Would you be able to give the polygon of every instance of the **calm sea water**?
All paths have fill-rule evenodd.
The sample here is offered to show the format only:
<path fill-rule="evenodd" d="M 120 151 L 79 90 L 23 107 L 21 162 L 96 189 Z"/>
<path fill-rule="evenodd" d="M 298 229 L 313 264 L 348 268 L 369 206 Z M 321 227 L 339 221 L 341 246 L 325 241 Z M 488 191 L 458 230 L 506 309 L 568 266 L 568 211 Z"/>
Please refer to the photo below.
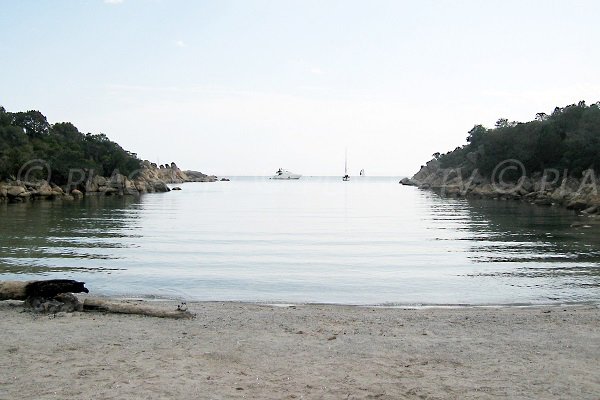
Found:
<path fill-rule="evenodd" d="M 572 223 L 587 220 L 566 210 L 530 206 L 511 202 L 444 199 L 433 193 L 399 185 L 397 178 L 355 178 L 346 183 L 337 178 L 303 178 L 298 181 L 272 181 L 265 178 L 234 178 L 229 182 L 183 184 L 182 191 L 133 197 L 91 197 L 81 201 L 0 205 L 0 279 L 71 278 L 85 281 L 93 294 L 172 298 L 192 300 L 237 300 L 267 302 L 310 302 L 400 305 L 425 304 L 522 304 L 582 302 L 600 302 L 600 228 L 571 228 Z"/>

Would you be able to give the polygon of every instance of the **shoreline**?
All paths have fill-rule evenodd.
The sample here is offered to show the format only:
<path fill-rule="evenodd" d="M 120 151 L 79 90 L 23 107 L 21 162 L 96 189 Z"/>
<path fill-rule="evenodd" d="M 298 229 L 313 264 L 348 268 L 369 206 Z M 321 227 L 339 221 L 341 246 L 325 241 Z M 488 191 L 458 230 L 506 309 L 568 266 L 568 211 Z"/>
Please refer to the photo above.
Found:
<path fill-rule="evenodd" d="M 586 170 L 580 179 L 570 176 L 555 176 L 554 180 L 548 180 L 547 171 L 530 176 L 522 175 L 518 180 L 510 182 L 496 182 L 496 177 L 483 177 L 476 168 L 467 176 L 463 176 L 461 168 L 441 168 L 440 163 L 436 158 L 428 162 L 415 174 L 410 178 L 403 178 L 399 183 L 404 186 L 412 186 L 424 190 L 429 190 L 438 194 L 442 197 L 491 200 L 517 201 L 543 207 L 549 207 L 558 206 L 589 217 L 593 219 L 600 217 L 600 197 L 598 189 L 600 182 L 593 169 Z"/>
<path fill-rule="evenodd" d="M 551 307 L 577 307 L 581 306 L 600 307 L 600 301 L 596 300 L 590 300 L 559 302 L 531 303 L 417 303 L 380 303 L 358 304 L 327 302 L 295 302 L 282 300 L 278 301 L 248 300 L 201 300 L 187 299 L 183 297 L 178 298 L 162 297 L 158 295 L 139 296 L 119 295 L 104 295 L 100 294 L 88 295 L 78 294 L 79 299 L 92 298 L 97 298 L 112 301 L 129 301 L 146 302 L 154 304 L 180 304 L 182 301 L 188 304 L 226 304 L 249 305 L 276 307 L 322 306 L 333 307 L 379 308 L 386 309 L 432 309 L 495 308 L 528 308 Z"/>
<path fill-rule="evenodd" d="M 141 316 L 85 312 L 53 316 L 24 312 L 12 302 L 0 302 L 0 312 L 4 333 L 0 339 L 0 350 L 5 355 L 0 362 L 0 398 L 168 398 L 339 399 L 418 399 L 565 398 L 596 399 L 600 389 L 598 370 L 600 362 L 600 306 L 566 306 L 427 308 L 411 309 L 334 305 L 300 305 L 276 306 L 231 302 L 187 302 L 188 310 L 196 314 L 194 320 L 171 320 Z M 178 302 L 150 300 L 152 306 L 173 308 Z"/>

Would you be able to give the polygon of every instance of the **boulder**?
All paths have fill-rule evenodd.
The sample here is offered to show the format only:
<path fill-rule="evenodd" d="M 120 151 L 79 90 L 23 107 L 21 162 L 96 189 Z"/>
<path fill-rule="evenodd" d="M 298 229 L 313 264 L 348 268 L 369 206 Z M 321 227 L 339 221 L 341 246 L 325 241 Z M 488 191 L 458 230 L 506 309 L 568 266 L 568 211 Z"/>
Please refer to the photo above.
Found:
<path fill-rule="evenodd" d="M 62 188 L 55 184 L 51 184 L 52 191 L 55 196 L 61 196 L 65 194 L 65 193 Z"/>
<path fill-rule="evenodd" d="M 37 191 L 37 195 L 41 197 L 49 197 L 54 196 L 54 193 L 52 188 L 48 183 L 44 181 L 39 187 Z"/>
<path fill-rule="evenodd" d="M 587 199 L 589 205 L 592 206 L 597 206 L 600 210 L 600 195 L 589 195 Z"/>
<path fill-rule="evenodd" d="M 418 182 L 424 180 L 428 177 L 440 170 L 440 164 L 438 160 L 433 159 L 429 161 L 426 165 L 421 167 L 420 171 L 415 174 L 412 179 L 413 180 Z"/>
<path fill-rule="evenodd" d="M 478 186 L 473 189 L 472 192 L 473 193 L 484 198 L 497 198 L 498 194 L 494 188 L 491 184 L 485 184 Z"/>
<path fill-rule="evenodd" d="M 136 191 L 137 189 L 138 193 L 147 193 L 148 191 L 148 186 L 146 182 L 144 181 L 137 180 L 132 183 L 134 184 Z"/>
<path fill-rule="evenodd" d="M 119 191 L 118 189 L 111 186 L 103 186 L 99 187 L 99 192 L 109 195 L 117 194 Z"/>
<path fill-rule="evenodd" d="M 82 191 L 81 193 L 81 191 L 77 189 L 73 189 L 71 192 L 71 195 L 75 198 L 82 198 L 84 196 Z"/>
<path fill-rule="evenodd" d="M 537 205 L 544 206 L 550 206 L 553 204 L 551 198 L 544 196 L 543 197 L 537 198 L 533 203 Z"/>
<path fill-rule="evenodd" d="M 101 192 L 100 188 L 108 185 L 107 179 L 103 177 L 97 175 L 92 177 L 86 182 L 85 189 L 86 192 Z"/>
<path fill-rule="evenodd" d="M 568 196 L 569 192 L 562 187 L 558 187 L 552 192 L 551 196 L 552 200 L 558 203 L 564 203 Z"/>
<path fill-rule="evenodd" d="M 587 208 L 588 208 L 588 206 L 587 201 L 580 199 L 574 199 L 566 204 L 566 209 L 571 209 L 577 211 L 581 211 Z"/>
<path fill-rule="evenodd" d="M 582 211 L 582 213 L 587 214 L 594 214 L 598 212 L 599 208 L 598 206 L 591 206 Z"/>
<path fill-rule="evenodd" d="M 531 178 L 524 176 L 519 180 L 520 187 L 524 192 L 524 194 L 532 192 L 534 189 L 534 184 Z"/>
<path fill-rule="evenodd" d="M 524 198 L 529 200 L 533 200 L 539 197 L 540 198 L 548 197 L 545 193 L 541 193 L 537 191 L 534 191 L 523 196 Z"/>
<path fill-rule="evenodd" d="M 155 181 L 153 182 L 152 183 L 152 188 L 153 188 L 155 192 L 169 192 L 170 190 L 166 183 L 162 181 Z"/>
<path fill-rule="evenodd" d="M 581 185 L 579 180 L 575 178 L 571 177 L 567 177 L 569 178 L 564 178 L 561 183 L 561 187 L 564 191 L 574 193 L 578 191 Z"/>
<path fill-rule="evenodd" d="M 26 187 L 24 187 L 20 185 L 17 185 L 13 186 L 9 186 L 7 189 L 7 195 L 8 197 L 12 197 L 14 198 L 19 196 L 23 193 L 27 192 L 25 188 Z"/>
<path fill-rule="evenodd" d="M 124 192 L 125 195 L 135 195 L 139 194 L 139 192 L 134 183 L 134 182 L 127 178 L 125 178 L 123 182 Z"/>

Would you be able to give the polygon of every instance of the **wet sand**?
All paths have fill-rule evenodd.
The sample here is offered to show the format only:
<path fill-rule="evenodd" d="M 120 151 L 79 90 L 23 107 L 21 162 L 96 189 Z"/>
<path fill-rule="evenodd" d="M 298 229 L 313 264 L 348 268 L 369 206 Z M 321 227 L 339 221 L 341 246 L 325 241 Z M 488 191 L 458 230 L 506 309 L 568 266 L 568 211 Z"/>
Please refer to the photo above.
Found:
<path fill-rule="evenodd" d="M 198 315 L 194 320 L 170 320 L 142 316 L 93 313 L 60 314 L 55 317 L 24 312 L 18 302 L 0 302 L 0 354 L 0 399 L 165 399 L 499 399 L 600 399 L 600 308 L 592 305 L 515 308 L 444 308 L 410 309 L 315 305 L 280 307 L 240 303 L 194 303 L 187 306 Z M 153 303 L 174 310 L 175 303 Z"/>

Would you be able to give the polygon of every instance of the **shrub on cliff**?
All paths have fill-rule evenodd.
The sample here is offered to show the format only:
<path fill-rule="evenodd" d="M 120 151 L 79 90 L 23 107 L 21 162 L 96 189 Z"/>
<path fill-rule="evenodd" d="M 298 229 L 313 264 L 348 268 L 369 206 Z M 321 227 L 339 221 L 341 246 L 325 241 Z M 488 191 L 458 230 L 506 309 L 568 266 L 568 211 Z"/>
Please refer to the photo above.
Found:
<path fill-rule="evenodd" d="M 103 134 L 83 134 L 72 124 L 68 122 L 49 124 L 45 116 L 38 111 L 33 111 L 10 113 L 0 106 L 0 179 L 16 177 L 22 166 L 29 161 L 35 159 L 44 160 L 50 167 L 52 171 L 52 181 L 58 184 L 67 183 L 70 169 L 82 169 L 93 170 L 100 175 L 109 176 L 116 170 L 125 175 L 129 175 L 140 168 L 140 161 L 135 154 L 127 151 Z M 44 178 L 47 172 L 39 171 L 33 171 L 29 178 Z"/>
<path fill-rule="evenodd" d="M 440 155 L 438 159 L 442 168 L 452 168 L 479 169 L 482 174 L 490 175 L 497 164 L 508 159 L 516 159 L 523 163 L 528 173 L 540 172 L 547 168 L 555 168 L 561 171 L 567 170 L 572 176 L 580 176 L 582 171 L 590 168 L 600 171 L 600 102 L 587 106 L 584 101 L 562 108 L 557 107 L 550 115 L 538 113 L 535 120 L 526 123 L 510 122 L 505 119 L 499 119 L 495 127 L 490 129 L 477 125 L 470 131 L 465 145 L 445 154 Z"/>

